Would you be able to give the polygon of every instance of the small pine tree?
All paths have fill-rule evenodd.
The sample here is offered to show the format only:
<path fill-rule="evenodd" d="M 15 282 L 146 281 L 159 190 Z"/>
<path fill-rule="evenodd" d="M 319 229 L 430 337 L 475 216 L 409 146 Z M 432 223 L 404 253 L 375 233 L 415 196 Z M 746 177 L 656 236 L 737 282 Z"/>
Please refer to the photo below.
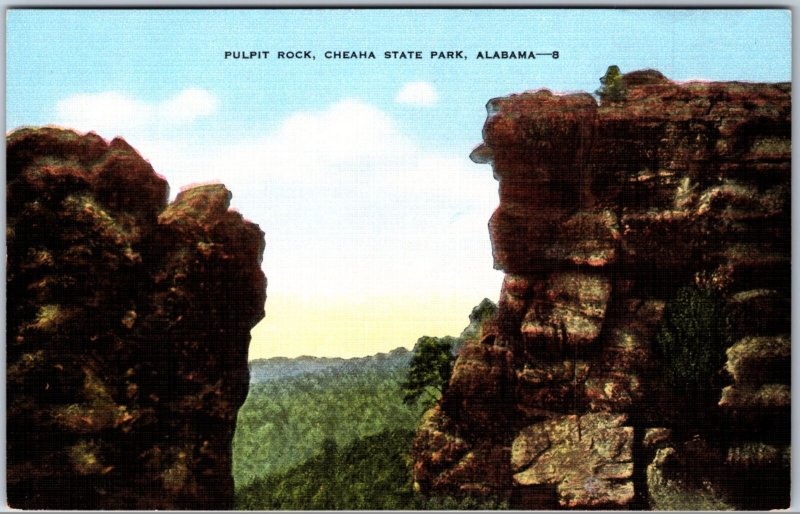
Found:
<path fill-rule="evenodd" d="M 601 86 L 596 92 L 603 103 L 611 103 L 624 101 L 628 93 L 623 81 L 623 76 L 618 66 L 613 65 L 608 67 L 606 74 L 600 78 Z"/>
<path fill-rule="evenodd" d="M 451 337 L 440 338 L 424 336 L 417 341 L 406 378 L 401 385 L 404 396 L 403 401 L 411 406 L 424 396 L 426 403 L 434 403 L 444 394 L 452 372 L 454 357 L 452 350 L 455 339 Z"/>

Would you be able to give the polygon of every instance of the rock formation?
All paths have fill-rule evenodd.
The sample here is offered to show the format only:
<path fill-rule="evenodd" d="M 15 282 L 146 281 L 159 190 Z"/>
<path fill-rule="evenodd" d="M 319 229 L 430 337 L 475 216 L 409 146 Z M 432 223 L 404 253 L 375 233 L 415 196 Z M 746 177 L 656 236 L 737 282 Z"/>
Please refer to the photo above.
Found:
<path fill-rule="evenodd" d="M 108 143 L 92 133 L 82 136 L 67 130 L 43 128 L 18 130 L 7 137 L 7 477 L 9 505 L 18 509 L 224 509 L 232 507 L 231 444 L 238 409 L 247 395 L 249 378 L 247 360 L 251 328 L 264 316 L 266 281 L 260 267 L 265 236 L 258 227 L 227 208 L 232 194 L 219 184 L 188 188 L 168 205 L 168 184 L 121 138 Z"/>
<path fill-rule="evenodd" d="M 648 466 L 666 463 L 666 453 L 682 454 L 704 444 L 715 461 L 710 475 L 741 486 L 742 467 L 762 473 L 764 483 L 772 483 L 773 502 L 755 508 L 785 507 L 788 503 L 789 385 L 790 211 L 790 84 L 759 84 L 735 82 L 672 82 L 653 69 L 623 75 L 625 98 L 599 103 L 589 94 L 558 95 L 544 90 L 490 100 L 482 144 L 472 154 L 473 161 L 492 163 L 501 202 L 489 223 L 495 267 L 506 272 L 493 331 L 460 351 L 446 396 L 425 420 L 415 443 L 415 479 L 422 490 L 457 491 L 506 496 L 516 508 L 647 508 L 662 491 L 648 492 Z M 722 369 L 709 371 L 720 384 L 703 427 L 682 424 L 681 399 L 662 379 L 665 361 L 654 344 L 664 323 L 664 313 L 680 289 L 698 284 L 712 289 L 723 301 L 729 322 L 726 376 Z"/>

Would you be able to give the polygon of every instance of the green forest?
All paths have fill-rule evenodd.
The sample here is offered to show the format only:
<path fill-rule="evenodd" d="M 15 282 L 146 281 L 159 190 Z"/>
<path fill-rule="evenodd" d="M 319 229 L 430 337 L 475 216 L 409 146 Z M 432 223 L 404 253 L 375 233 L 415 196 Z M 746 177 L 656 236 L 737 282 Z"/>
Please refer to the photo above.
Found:
<path fill-rule="evenodd" d="M 400 348 L 388 353 L 357 359 L 272 359 L 251 362 L 251 375 L 254 379 L 247 400 L 240 410 L 233 445 L 233 470 L 236 489 L 236 508 L 241 510 L 416 509 L 498 509 L 506 506 L 488 499 L 478 501 L 471 498 L 439 497 L 427 498 L 414 491 L 410 465 L 410 452 L 416 427 L 425 409 L 431 402 L 424 399 L 409 401 L 409 380 L 415 368 L 420 369 L 419 356 L 424 355 L 432 342 L 452 356 L 465 339 L 475 337 L 481 322 L 495 312 L 494 304 L 486 300 L 473 311 L 470 324 L 459 337 L 420 338 L 413 352 Z"/>
<path fill-rule="evenodd" d="M 360 366 L 340 366 L 252 385 L 247 400 L 239 412 L 236 432 L 233 443 L 233 472 L 237 490 L 264 475 L 282 472 L 306 460 L 321 449 L 323 441 L 330 440 L 343 447 L 358 438 L 392 429 L 413 430 L 421 414 L 421 407 L 403 404 L 399 383 L 405 376 L 410 354 L 398 352 L 394 358 L 361 360 Z"/>
<path fill-rule="evenodd" d="M 409 463 L 409 449 L 413 441 L 414 431 L 405 429 L 388 429 L 374 435 L 358 438 L 342 449 L 331 439 L 325 440 L 320 450 L 307 461 L 284 472 L 269 474 L 237 490 L 235 508 L 239 510 L 464 510 L 468 509 L 491 510 L 508 508 L 507 504 L 489 499 L 480 500 L 470 497 L 438 496 L 426 497 L 414 491 Z"/>

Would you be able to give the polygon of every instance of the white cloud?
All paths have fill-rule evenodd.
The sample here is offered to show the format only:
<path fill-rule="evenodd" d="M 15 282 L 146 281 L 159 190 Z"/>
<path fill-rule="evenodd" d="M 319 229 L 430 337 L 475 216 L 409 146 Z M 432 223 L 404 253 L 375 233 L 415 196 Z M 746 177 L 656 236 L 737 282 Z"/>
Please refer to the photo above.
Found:
<path fill-rule="evenodd" d="M 438 94 L 436 90 L 430 83 L 422 81 L 406 83 L 398 93 L 395 98 L 395 102 L 412 105 L 425 106 L 431 106 L 437 103 L 438 99 Z"/>
<path fill-rule="evenodd" d="M 296 167 L 300 164 L 315 168 L 321 165 L 326 167 L 344 162 L 352 163 L 366 160 L 385 159 L 390 156 L 409 152 L 410 144 L 407 138 L 398 133 L 392 120 L 385 113 L 373 106 L 353 99 L 345 99 L 333 105 L 325 111 L 313 113 L 296 113 L 286 119 L 275 133 L 266 135 L 261 142 L 272 157 L 279 157 L 285 165 Z"/>
<path fill-rule="evenodd" d="M 108 92 L 76 94 L 58 102 L 56 107 L 58 124 L 82 131 L 94 131 L 108 138 L 112 138 L 118 135 L 128 136 L 158 128 L 165 128 L 189 124 L 198 118 L 212 114 L 217 110 L 218 102 L 216 97 L 211 93 L 202 89 L 190 88 L 181 91 L 172 97 L 160 102 L 146 102 L 118 92 Z"/>
<path fill-rule="evenodd" d="M 216 112 L 218 105 L 218 100 L 213 94 L 203 89 L 191 88 L 183 90 L 175 96 L 157 105 L 155 109 L 155 115 L 161 123 L 190 123 L 196 119 L 203 116 L 208 116 Z"/>
<path fill-rule="evenodd" d="M 104 92 L 95 94 L 78 94 L 60 101 L 57 105 L 57 115 L 59 123 L 69 127 L 84 131 L 92 130 L 99 133 L 113 131 L 115 126 L 126 126 L 138 129 L 147 123 L 151 115 L 152 107 L 145 103 L 116 92 Z"/>
<path fill-rule="evenodd" d="M 163 139 L 142 138 L 129 141 L 161 172 L 172 178 L 173 183 L 219 180 L 232 186 L 237 185 L 248 194 L 253 190 L 252 184 L 278 181 L 298 187 L 306 185 L 331 188 L 329 192 L 347 191 L 353 194 L 431 194 L 464 200 L 484 192 L 487 181 L 492 184 L 491 172 L 481 171 L 464 156 L 446 155 L 423 148 L 399 130 L 391 117 L 375 106 L 355 99 L 344 99 L 322 111 L 294 113 L 283 120 L 276 129 L 266 133 L 219 143 L 213 142 L 200 148 L 188 149 L 183 142 L 174 143 Z"/>

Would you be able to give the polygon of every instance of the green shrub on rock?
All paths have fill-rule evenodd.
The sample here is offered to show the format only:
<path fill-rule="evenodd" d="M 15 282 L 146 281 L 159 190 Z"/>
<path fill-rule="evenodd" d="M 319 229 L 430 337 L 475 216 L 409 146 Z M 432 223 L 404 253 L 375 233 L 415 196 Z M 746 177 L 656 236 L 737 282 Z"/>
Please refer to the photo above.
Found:
<path fill-rule="evenodd" d="M 656 350 L 660 355 L 662 366 L 662 378 L 678 397 L 683 398 L 687 403 L 682 410 L 703 416 L 703 407 L 717 402 L 721 385 L 721 372 L 726 360 L 725 352 L 728 342 L 728 323 L 723 301 L 718 292 L 712 287 L 691 286 L 679 290 L 676 298 L 667 304 L 664 315 L 663 324 L 656 338 Z"/>
<path fill-rule="evenodd" d="M 596 92 L 603 104 L 623 101 L 627 95 L 627 89 L 623 81 L 623 76 L 618 66 L 614 65 L 608 67 L 606 74 L 600 78 L 601 86 Z"/>

